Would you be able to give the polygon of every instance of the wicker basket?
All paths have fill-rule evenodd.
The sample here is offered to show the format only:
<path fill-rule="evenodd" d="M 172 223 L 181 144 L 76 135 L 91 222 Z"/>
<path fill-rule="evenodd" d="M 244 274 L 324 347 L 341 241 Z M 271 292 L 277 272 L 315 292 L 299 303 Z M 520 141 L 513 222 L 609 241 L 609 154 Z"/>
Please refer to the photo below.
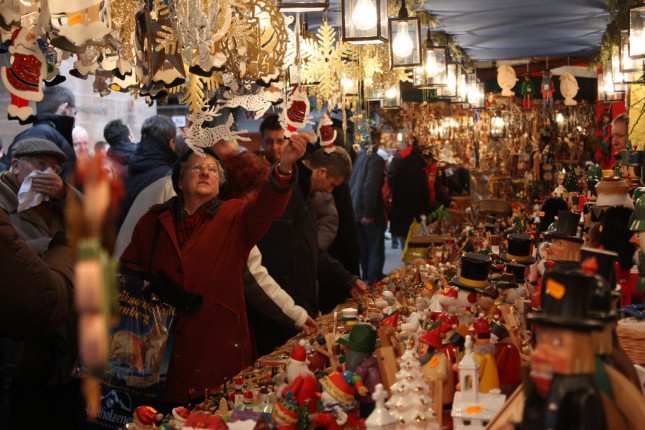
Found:
<path fill-rule="evenodd" d="M 620 343 L 625 352 L 634 364 L 645 364 L 645 321 L 640 321 L 633 318 L 626 318 L 618 321 L 616 328 L 616 332 Z"/>

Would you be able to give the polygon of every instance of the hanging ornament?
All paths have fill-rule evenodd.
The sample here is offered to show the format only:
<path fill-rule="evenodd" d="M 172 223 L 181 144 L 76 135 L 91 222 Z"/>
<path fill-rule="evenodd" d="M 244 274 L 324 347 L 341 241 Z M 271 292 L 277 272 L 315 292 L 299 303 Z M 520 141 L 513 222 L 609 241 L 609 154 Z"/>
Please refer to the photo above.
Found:
<path fill-rule="evenodd" d="M 260 120 L 268 110 L 272 106 L 278 103 L 282 97 L 282 93 L 280 89 L 274 87 L 270 87 L 267 89 L 261 89 L 257 94 L 240 95 L 236 95 L 224 102 L 222 107 L 229 108 L 234 108 L 241 107 L 249 112 L 255 112 L 254 120 Z"/>
<path fill-rule="evenodd" d="M 107 17 L 105 21 L 110 29 L 110 42 L 118 53 L 119 57 L 125 61 L 116 62 L 116 67 L 122 76 L 131 71 L 131 67 L 135 60 L 135 56 L 132 36 L 135 32 L 135 13 L 144 6 L 142 0 L 112 0 L 106 3 L 104 12 Z M 126 66 L 126 61 L 130 67 Z"/>
<path fill-rule="evenodd" d="M 52 44 L 66 50 L 73 52 L 83 52 L 87 43 L 93 40 L 99 41 L 111 31 L 108 27 L 101 19 L 100 12 L 104 0 L 48 0 L 47 4 L 51 22 L 52 30 L 50 33 L 52 37 Z"/>
<path fill-rule="evenodd" d="M 505 64 L 501 65 L 497 68 L 497 80 L 498 84 L 502 89 L 502 96 L 510 97 L 514 96 L 514 92 L 512 90 L 518 80 L 516 76 L 515 70 L 510 66 Z"/>
<path fill-rule="evenodd" d="M 44 45 L 38 34 L 36 26 L 16 29 L 12 35 L 9 50 L 11 54 L 11 64 L 8 68 L 3 66 L 0 70 L 0 75 L 5 86 L 11 94 L 11 104 L 6 108 L 10 118 L 17 119 L 24 123 L 33 121 L 33 109 L 28 105 L 29 101 L 39 102 L 44 97 L 40 86 L 47 74 L 46 61 L 42 45 Z"/>
<path fill-rule="evenodd" d="M 212 121 L 215 117 L 220 116 L 219 112 L 220 108 L 205 105 L 203 109 L 187 116 L 188 121 L 192 124 L 186 129 L 185 138 L 186 143 L 197 155 L 204 156 L 204 148 L 211 147 L 221 141 L 229 141 L 233 140 L 244 141 L 249 141 L 252 139 L 240 135 L 247 132 L 247 130 L 231 131 L 234 121 L 234 116 L 230 113 L 228 119 L 225 124 L 203 129 L 203 122 Z"/>
<path fill-rule="evenodd" d="M 38 3 L 26 5 L 23 0 L 0 0 L 0 28 L 9 32 L 13 32 L 16 28 L 21 26 L 21 18 L 30 13 L 38 11 Z"/>
<path fill-rule="evenodd" d="M 296 19 L 295 30 L 289 27 L 294 21 L 294 16 L 289 16 L 283 15 L 284 17 L 286 30 L 288 35 L 287 49 L 286 49 L 281 69 L 286 70 L 293 65 L 297 57 L 298 51 L 298 43 L 297 38 L 296 31 L 300 32 L 298 26 L 299 21 L 300 20 Z"/>
<path fill-rule="evenodd" d="M 279 116 L 280 123 L 285 131 L 285 135 L 288 139 L 290 135 L 298 130 L 302 129 L 308 124 L 313 124 L 310 114 L 310 106 L 306 88 L 296 84 L 288 95 L 286 103 Z"/>
<path fill-rule="evenodd" d="M 267 84 L 278 79 L 287 49 L 288 35 L 284 17 L 277 9 L 273 2 L 268 0 L 254 0 L 243 4 L 236 4 L 233 23 L 222 44 L 223 51 L 228 59 L 225 68 L 240 80 L 262 84 Z"/>
<path fill-rule="evenodd" d="M 317 135 L 319 140 L 319 144 L 324 147 L 326 152 L 333 152 L 335 149 L 334 143 L 336 139 L 337 135 L 337 131 L 333 127 L 333 122 L 328 113 L 324 113 L 321 117 L 317 129 Z"/>
<path fill-rule="evenodd" d="M 170 2 L 170 13 L 174 34 L 179 44 L 184 62 L 192 68 L 191 72 L 204 76 L 209 76 L 213 69 L 221 67 L 227 59 L 224 54 L 215 49 L 215 44 L 225 36 L 231 24 L 232 12 L 230 1 L 208 2 L 197 0 L 180 1 Z"/>
<path fill-rule="evenodd" d="M 562 94 L 565 98 L 564 104 L 571 106 L 577 105 L 577 103 L 574 99 L 578 92 L 579 88 L 576 78 L 570 73 L 566 72 L 560 76 L 560 90 Z"/>

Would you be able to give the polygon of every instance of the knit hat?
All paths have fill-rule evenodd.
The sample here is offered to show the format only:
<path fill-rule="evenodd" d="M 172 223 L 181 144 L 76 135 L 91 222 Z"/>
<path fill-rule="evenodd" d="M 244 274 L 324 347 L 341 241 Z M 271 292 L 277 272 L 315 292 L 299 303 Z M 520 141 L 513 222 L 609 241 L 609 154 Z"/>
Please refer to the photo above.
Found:
<path fill-rule="evenodd" d="M 11 149 L 11 153 L 13 157 L 18 158 L 27 156 L 44 155 L 49 155 L 55 158 L 60 163 L 67 161 L 67 157 L 63 151 L 53 142 L 49 140 L 40 138 L 26 138 L 15 143 Z"/>
<path fill-rule="evenodd" d="M 182 164 L 186 163 L 187 161 L 194 153 L 192 149 L 187 149 L 182 155 L 175 163 L 172 170 L 172 174 L 171 178 L 174 191 L 178 194 L 180 194 L 179 184 L 181 169 Z M 227 176 L 225 168 L 220 158 L 212 149 L 207 147 L 208 148 L 202 148 L 205 154 L 215 158 L 219 166 L 220 170 L 224 174 L 220 174 L 220 184 L 219 182 L 220 193 L 222 192 L 226 183 Z"/>
<path fill-rule="evenodd" d="M 361 377 L 350 371 L 345 371 L 341 373 L 334 372 L 320 379 L 320 382 L 324 389 L 335 399 L 344 404 L 352 404 L 355 400 L 355 388 L 359 390 L 359 393 L 363 394 L 366 389 L 363 385 Z"/>
<path fill-rule="evenodd" d="M 277 403 L 276 407 L 274 410 L 277 416 L 288 424 L 296 424 L 299 419 L 299 413 L 297 401 L 295 400 L 294 395 L 292 391 L 288 391 L 285 396 L 281 401 Z"/>

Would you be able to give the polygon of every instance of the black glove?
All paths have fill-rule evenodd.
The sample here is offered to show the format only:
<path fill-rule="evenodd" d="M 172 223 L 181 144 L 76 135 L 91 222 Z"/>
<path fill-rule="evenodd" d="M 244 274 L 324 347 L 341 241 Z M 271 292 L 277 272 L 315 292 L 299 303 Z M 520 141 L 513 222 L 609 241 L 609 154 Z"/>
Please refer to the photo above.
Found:
<path fill-rule="evenodd" d="M 190 314 L 196 314 L 200 307 L 203 299 L 201 295 L 193 293 L 187 291 L 180 285 L 167 273 L 161 269 L 157 271 L 157 276 L 150 280 L 153 291 L 170 304 Z"/>

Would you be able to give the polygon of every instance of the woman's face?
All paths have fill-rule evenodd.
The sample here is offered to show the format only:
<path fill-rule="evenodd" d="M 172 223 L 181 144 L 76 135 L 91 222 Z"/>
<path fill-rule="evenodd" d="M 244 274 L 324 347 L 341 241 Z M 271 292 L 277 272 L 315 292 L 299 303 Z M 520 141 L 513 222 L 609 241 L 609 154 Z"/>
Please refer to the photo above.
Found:
<path fill-rule="evenodd" d="M 186 198 L 202 198 L 211 199 L 216 197 L 219 193 L 221 169 L 217 160 L 213 157 L 209 155 L 203 157 L 193 154 L 188 160 L 180 179 L 179 187 Z"/>

